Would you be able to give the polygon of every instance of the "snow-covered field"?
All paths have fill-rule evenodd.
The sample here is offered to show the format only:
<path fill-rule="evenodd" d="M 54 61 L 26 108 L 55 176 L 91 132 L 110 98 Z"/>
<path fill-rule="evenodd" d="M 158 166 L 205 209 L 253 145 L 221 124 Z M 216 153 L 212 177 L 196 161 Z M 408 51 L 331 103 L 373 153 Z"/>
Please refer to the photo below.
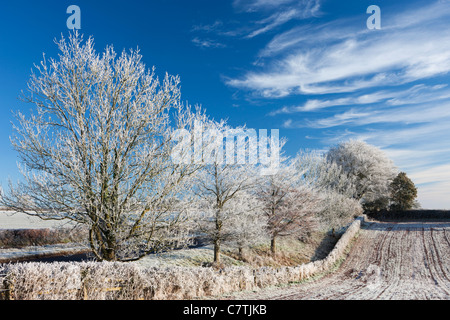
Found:
<path fill-rule="evenodd" d="M 29 259 L 33 260 L 47 257 L 52 256 L 67 256 L 89 251 L 89 249 L 86 245 L 70 243 L 68 244 L 61 244 L 38 246 L 32 246 L 21 248 L 4 248 L 0 249 L 0 263 L 3 263 L 11 261 L 20 261 Z"/>
<path fill-rule="evenodd" d="M 47 220 L 43 220 L 37 217 L 27 215 L 23 213 L 15 213 L 8 211 L 0 211 L 0 229 L 42 229 L 49 228 L 62 227 L 67 226 L 69 222 L 65 221 Z"/>
<path fill-rule="evenodd" d="M 0 248 L 0 262 L 11 261 L 15 261 L 18 259 L 35 258 L 56 255 L 66 255 L 75 254 L 81 252 L 85 252 L 89 249 L 83 245 L 75 243 L 68 243 L 66 244 L 60 244 L 40 246 L 32 246 L 20 248 Z M 7 211 L 0 211 L 0 229 L 40 229 L 66 227 L 71 223 L 66 221 L 44 220 L 37 217 L 30 216 L 22 213 L 15 213 Z"/>
<path fill-rule="evenodd" d="M 238 293 L 232 298 L 243 299 L 298 300 L 302 299 L 317 300 L 359 299 L 394 300 L 409 299 L 450 299 L 450 223 L 427 223 L 419 222 L 397 223 L 386 223 L 370 222 L 364 226 L 348 257 L 338 271 L 315 281 L 283 288 L 275 288 L 267 289 L 254 293 Z"/>

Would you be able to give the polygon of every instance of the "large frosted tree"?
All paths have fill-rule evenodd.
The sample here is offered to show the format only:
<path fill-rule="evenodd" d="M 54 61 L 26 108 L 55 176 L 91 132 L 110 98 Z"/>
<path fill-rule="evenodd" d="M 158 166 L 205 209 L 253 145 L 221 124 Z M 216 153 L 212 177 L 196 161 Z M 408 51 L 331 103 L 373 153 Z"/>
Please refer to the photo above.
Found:
<path fill-rule="evenodd" d="M 373 210 L 385 209 L 388 205 L 389 191 L 389 185 L 397 174 L 397 170 L 393 163 L 382 150 L 363 141 L 351 140 L 350 141 L 342 143 L 330 149 L 326 155 L 328 161 L 335 163 L 341 167 L 350 179 L 354 179 L 356 191 L 354 198 L 362 203 L 366 209 Z"/>
<path fill-rule="evenodd" d="M 201 121 L 202 117 L 180 103 L 179 77 L 166 75 L 160 82 L 153 69 L 148 70 L 142 61 L 142 56 L 135 49 L 118 55 L 110 45 L 101 53 L 95 52 L 93 38 L 85 40 L 77 32 L 58 41 L 59 55 L 57 59 L 44 60 L 36 66 L 28 85 L 29 93 L 24 95 L 24 99 L 35 107 L 30 117 L 18 112 L 12 144 L 19 155 L 24 179 L 15 185 L 11 183 L 9 192 L 2 197 L 3 204 L 12 209 L 47 219 L 68 219 L 88 226 L 90 247 L 99 260 L 120 260 L 125 261 L 139 259 L 148 253 L 170 248 L 185 241 L 187 231 L 183 224 L 186 219 L 186 199 L 190 181 L 199 166 L 193 163 L 175 164 L 171 159 L 171 151 L 175 144 L 173 132 L 177 129 L 192 130 L 195 121 Z"/>

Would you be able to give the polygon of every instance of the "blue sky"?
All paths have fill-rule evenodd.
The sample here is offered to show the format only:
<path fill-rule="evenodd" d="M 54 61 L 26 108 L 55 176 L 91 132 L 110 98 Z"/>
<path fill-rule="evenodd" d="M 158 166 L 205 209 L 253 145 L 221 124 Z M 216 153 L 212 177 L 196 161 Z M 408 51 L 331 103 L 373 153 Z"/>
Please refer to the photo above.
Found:
<path fill-rule="evenodd" d="M 10 146 L 12 110 L 26 110 L 32 108 L 16 99 L 25 88 L 33 64 L 41 61 L 42 53 L 54 57 L 57 53 L 53 40 L 67 34 L 67 6 L 74 4 L 81 8 L 81 33 L 94 37 L 97 50 L 101 51 L 110 43 L 117 51 L 139 47 L 147 65 L 156 67 L 156 72 L 162 76 L 165 72 L 180 75 L 183 99 L 192 104 L 200 104 L 216 119 L 227 118 L 231 125 L 245 125 L 257 129 L 280 129 L 280 135 L 287 138 L 286 153 L 294 156 L 299 149 L 325 149 L 334 144 L 352 138 L 362 139 L 383 149 L 394 161 L 400 170 L 406 171 L 419 188 L 419 200 L 426 208 L 450 208 L 450 1 L 403 1 L 361 0 L 343 1 L 321 0 L 243 0 L 75 1 L 19 1 L 2 2 L 0 14 L 0 183 L 6 188 L 8 178 L 18 179 L 17 156 Z M 370 30 L 365 26 L 369 15 L 365 12 L 370 5 L 378 5 L 381 10 L 381 30 Z"/>

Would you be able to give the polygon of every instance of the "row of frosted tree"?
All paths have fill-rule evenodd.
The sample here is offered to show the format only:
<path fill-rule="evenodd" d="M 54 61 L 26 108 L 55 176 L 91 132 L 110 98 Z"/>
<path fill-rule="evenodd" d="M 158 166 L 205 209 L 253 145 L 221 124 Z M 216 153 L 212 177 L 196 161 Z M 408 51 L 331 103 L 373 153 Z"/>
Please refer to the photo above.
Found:
<path fill-rule="evenodd" d="M 223 243 L 231 244 L 240 250 L 270 240 L 272 252 L 276 251 L 279 237 L 308 233 L 311 229 L 336 230 L 365 210 L 381 210 L 393 205 L 392 184 L 398 173 L 394 165 L 381 150 L 360 141 L 350 141 L 340 144 L 324 153 L 302 151 L 292 158 L 284 157 L 282 152 L 283 140 L 280 144 L 279 165 L 269 173 L 261 174 L 261 165 L 250 161 L 237 164 L 224 161 L 217 145 L 218 139 L 205 139 L 205 135 L 190 136 L 188 142 L 181 146 L 177 132 L 194 132 L 199 122 L 203 131 L 225 134 L 231 130 L 245 131 L 245 127 L 232 129 L 223 121 L 218 122 L 211 119 L 198 107 L 193 108 L 181 102 L 179 78 L 167 75 L 161 82 L 153 71 L 146 68 L 138 51 L 117 53 L 109 46 L 101 54 L 95 51 L 92 37 L 86 40 L 77 33 L 57 41 L 60 53 L 57 59 L 44 60 L 35 67 L 28 84 L 28 92 L 22 98 L 35 107 L 30 114 L 17 113 L 12 143 L 19 156 L 23 180 L 9 185 L 9 191 L 2 194 L 1 203 L 10 209 L 47 219 L 66 219 L 88 227 L 91 250 L 99 260 L 133 261 L 151 253 L 174 248 L 189 242 L 193 236 L 204 235 L 214 244 L 214 262 L 220 262 L 220 250 Z M 192 146 L 201 157 L 208 156 L 208 161 L 173 161 L 174 149 L 183 160 L 192 155 Z"/>

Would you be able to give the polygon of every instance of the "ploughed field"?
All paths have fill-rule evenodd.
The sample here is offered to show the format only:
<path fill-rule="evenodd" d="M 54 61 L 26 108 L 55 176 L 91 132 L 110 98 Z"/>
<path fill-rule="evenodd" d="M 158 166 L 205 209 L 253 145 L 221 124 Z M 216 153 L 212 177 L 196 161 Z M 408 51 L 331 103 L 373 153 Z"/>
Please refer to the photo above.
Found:
<path fill-rule="evenodd" d="M 288 300 L 311 299 L 317 300 L 362 299 L 395 300 L 406 299 L 450 299 L 450 222 L 365 222 L 346 259 L 338 270 L 314 281 L 282 288 L 271 288 L 252 293 L 242 293 L 234 296 L 241 299 L 255 299 Z"/>

